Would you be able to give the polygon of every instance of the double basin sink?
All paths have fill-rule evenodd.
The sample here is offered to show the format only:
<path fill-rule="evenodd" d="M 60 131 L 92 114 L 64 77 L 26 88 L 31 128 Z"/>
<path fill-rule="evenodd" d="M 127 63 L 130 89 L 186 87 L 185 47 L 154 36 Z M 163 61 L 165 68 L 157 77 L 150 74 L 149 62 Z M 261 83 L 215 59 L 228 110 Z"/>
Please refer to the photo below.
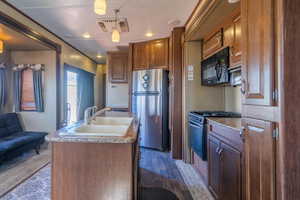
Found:
<path fill-rule="evenodd" d="M 95 137 L 100 136 L 112 136 L 110 137 L 118 136 L 120 137 L 125 136 L 134 118 L 130 117 L 95 117 L 97 118 L 93 119 L 89 125 L 82 125 L 78 127 L 72 128 L 66 132 L 61 133 L 60 135 L 63 136 L 93 136 Z"/>

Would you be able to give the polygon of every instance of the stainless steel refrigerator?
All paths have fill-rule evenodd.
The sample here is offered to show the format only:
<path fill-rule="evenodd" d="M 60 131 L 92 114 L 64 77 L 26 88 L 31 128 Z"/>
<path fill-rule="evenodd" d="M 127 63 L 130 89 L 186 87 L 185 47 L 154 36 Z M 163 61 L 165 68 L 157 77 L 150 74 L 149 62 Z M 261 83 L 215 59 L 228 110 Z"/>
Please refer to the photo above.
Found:
<path fill-rule="evenodd" d="M 155 69 L 151 70 L 133 71 L 132 100 L 132 112 L 135 113 L 140 120 L 140 146 L 148 148 L 157 149 L 163 151 L 169 149 L 169 141 L 168 118 L 168 72 L 164 70 L 160 69 Z"/>

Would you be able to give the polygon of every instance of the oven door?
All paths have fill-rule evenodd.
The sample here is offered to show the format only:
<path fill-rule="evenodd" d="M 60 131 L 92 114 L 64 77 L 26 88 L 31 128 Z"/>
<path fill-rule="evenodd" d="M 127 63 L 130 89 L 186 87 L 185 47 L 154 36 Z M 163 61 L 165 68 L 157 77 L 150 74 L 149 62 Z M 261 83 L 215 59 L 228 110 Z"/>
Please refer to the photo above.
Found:
<path fill-rule="evenodd" d="M 193 122 L 190 121 L 189 124 L 189 133 L 190 145 L 192 149 L 202 160 L 206 161 L 207 159 L 207 140 L 206 129 L 204 125 L 202 124 L 197 124 Z"/>

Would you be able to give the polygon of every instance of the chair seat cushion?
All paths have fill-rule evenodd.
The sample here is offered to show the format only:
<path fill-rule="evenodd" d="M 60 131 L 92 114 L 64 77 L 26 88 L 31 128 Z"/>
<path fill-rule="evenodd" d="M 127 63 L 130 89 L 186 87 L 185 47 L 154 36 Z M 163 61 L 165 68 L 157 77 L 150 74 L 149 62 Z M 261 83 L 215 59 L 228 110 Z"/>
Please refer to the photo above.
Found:
<path fill-rule="evenodd" d="M 32 142 L 37 142 L 44 139 L 44 138 L 47 134 L 48 133 L 40 132 L 19 132 L 12 135 L 2 138 L 0 138 L 0 155 L 2 155 L 6 153 L 8 151 L 13 150 L 23 145 L 25 145 Z"/>

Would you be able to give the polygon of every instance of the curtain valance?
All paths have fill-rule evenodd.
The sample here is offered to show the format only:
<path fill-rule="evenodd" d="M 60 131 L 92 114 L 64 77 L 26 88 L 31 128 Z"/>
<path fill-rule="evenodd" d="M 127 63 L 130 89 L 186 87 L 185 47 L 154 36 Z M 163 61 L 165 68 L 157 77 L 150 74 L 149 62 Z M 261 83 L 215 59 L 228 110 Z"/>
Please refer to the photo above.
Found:
<path fill-rule="evenodd" d="M 31 69 L 34 71 L 44 71 L 45 67 L 44 64 L 17 64 L 19 65 L 15 65 L 13 68 L 14 71 L 22 71 L 22 70 L 30 68 Z"/>

